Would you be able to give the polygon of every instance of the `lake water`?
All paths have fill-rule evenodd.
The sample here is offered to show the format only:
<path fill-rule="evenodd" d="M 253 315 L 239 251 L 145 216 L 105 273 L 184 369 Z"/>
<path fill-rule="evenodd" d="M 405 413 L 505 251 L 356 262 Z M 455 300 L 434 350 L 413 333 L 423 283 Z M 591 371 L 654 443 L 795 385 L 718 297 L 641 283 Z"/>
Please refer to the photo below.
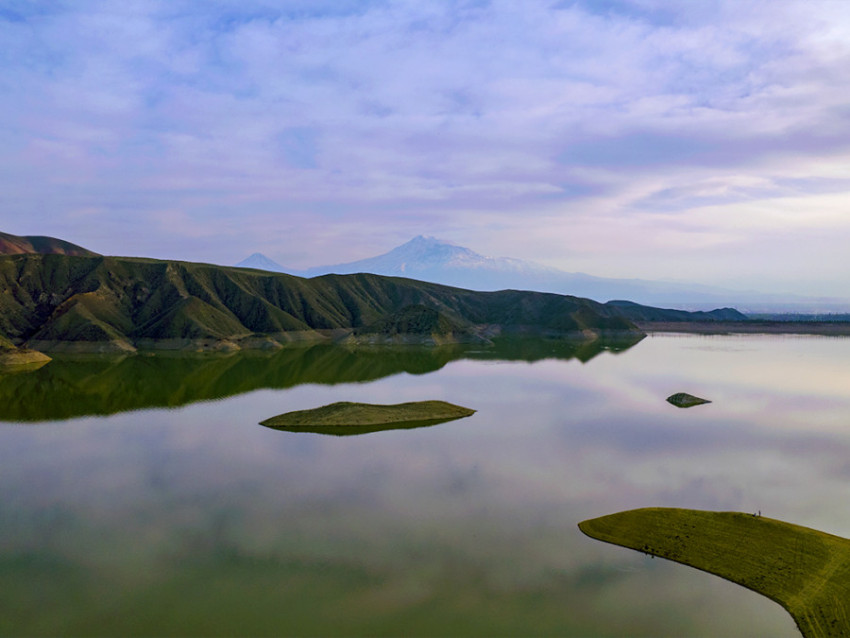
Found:
<path fill-rule="evenodd" d="M 489 350 L 462 348 L 354 352 L 330 347 L 297 348 L 273 355 L 57 360 L 36 371 L 0 375 L 0 635 L 320 635 L 799 636 L 792 620 L 776 603 L 714 576 L 587 538 L 576 528 L 579 521 L 633 507 L 664 506 L 755 512 L 850 538 L 850 339 L 816 337 L 651 335 L 636 345 L 613 344 L 613 350 L 540 342 Z M 276 414 L 342 400 L 387 403 L 438 398 L 479 410 L 472 417 L 431 427 L 342 437 L 271 430 L 257 423 Z M 676 409 L 663 399 L 678 390 L 706 397 L 714 403 L 689 409 Z"/>

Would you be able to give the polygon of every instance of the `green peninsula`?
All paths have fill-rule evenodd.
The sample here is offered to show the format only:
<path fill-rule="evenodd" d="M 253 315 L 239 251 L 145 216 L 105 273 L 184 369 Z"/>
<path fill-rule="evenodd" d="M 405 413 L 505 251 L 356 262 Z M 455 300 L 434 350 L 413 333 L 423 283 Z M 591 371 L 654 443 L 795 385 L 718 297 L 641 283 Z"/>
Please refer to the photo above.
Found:
<path fill-rule="evenodd" d="M 783 606 L 792 616 L 801 632 L 807 638 L 850 635 L 850 540 L 808 528 L 752 514 L 733 512 L 715 512 L 670 508 L 646 508 L 627 511 L 584 521 L 578 525 L 581 531 L 592 538 L 672 560 L 722 577 L 764 595 Z"/>
<path fill-rule="evenodd" d="M 290 412 L 262 421 L 261 425 L 277 429 L 342 435 L 349 434 L 359 434 L 390 429 L 402 429 L 433 425 L 473 415 L 475 410 L 442 401 L 431 400 L 388 405 L 383 405 L 349 402 L 339 402 L 313 409 Z"/>

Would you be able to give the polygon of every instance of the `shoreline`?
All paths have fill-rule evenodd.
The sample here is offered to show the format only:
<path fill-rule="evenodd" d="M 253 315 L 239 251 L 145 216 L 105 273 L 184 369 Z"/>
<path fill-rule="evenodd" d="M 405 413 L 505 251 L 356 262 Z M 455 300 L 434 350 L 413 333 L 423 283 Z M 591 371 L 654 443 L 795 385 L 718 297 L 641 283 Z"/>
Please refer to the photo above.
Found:
<path fill-rule="evenodd" d="M 357 334 L 356 328 L 304 330 L 264 334 L 253 334 L 219 338 L 119 339 L 98 341 L 32 340 L 20 343 L 13 352 L 30 352 L 60 354 L 106 354 L 133 355 L 139 353 L 178 352 L 230 353 L 238 351 L 275 351 L 286 348 L 324 344 L 346 347 L 439 347 L 461 345 L 476 345 L 493 346 L 495 341 L 518 339 L 554 339 L 572 342 L 589 342 L 633 338 L 635 343 L 646 336 L 642 330 L 582 330 L 560 331 L 524 326 L 479 325 L 472 328 L 469 333 L 460 335 L 433 333 L 429 334 L 409 333 L 388 334 L 374 333 Z"/>
<path fill-rule="evenodd" d="M 50 355 L 126 355 L 163 353 L 182 354 L 198 353 L 271 352 L 292 347 L 320 345 L 335 345 L 343 347 L 381 347 L 404 346 L 437 347 L 474 344 L 495 345 L 491 339 L 498 341 L 522 338 L 584 342 L 604 341 L 627 335 L 637 337 L 636 342 L 651 334 L 683 334 L 713 336 L 750 335 L 800 335 L 850 337 L 850 322 L 718 321 L 698 321 L 694 322 L 633 322 L 640 332 L 616 331 L 554 333 L 545 331 L 533 332 L 495 330 L 488 333 L 489 339 L 472 339 L 436 338 L 425 335 L 369 335 L 359 338 L 349 330 L 321 331 L 296 331 L 271 335 L 256 335 L 232 339 L 145 339 L 132 343 L 123 340 L 94 342 L 82 341 L 40 341 L 27 343 L 0 354 L 0 365 L 8 366 L 50 361 Z"/>
<path fill-rule="evenodd" d="M 714 322 L 635 322 L 638 328 L 648 334 L 657 333 L 676 333 L 710 335 L 755 334 L 774 335 L 812 335 L 841 337 L 850 335 L 850 322 L 799 322 L 765 321 L 756 320 L 752 321 Z"/>

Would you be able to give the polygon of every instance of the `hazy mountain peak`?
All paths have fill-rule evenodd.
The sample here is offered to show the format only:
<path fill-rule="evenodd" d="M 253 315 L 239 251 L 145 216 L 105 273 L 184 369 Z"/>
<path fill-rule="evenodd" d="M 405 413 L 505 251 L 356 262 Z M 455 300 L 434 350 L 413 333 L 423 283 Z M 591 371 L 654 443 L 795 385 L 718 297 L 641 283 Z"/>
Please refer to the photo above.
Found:
<path fill-rule="evenodd" d="M 247 258 L 236 264 L 237 267 L 253 268 L 275 272 L 284 272 L 285 270 L 283 266 L 259 252 L 255 252 Z"/>
<path fill-rule="evenodd" d="M 408 247 L 412 248 L 415 247 L 432 247 L 444 245 L 459 247 L 454 242 L 427 235 L 418 235 L 407 242 L 396 248 L 397 249 Z"/>
<path fill-rule="evenodd" d="M 434 236 L 420 234 L 416 236 L 407 242 L 407 244 L 422 243 L 430 243 L 451 244 L 452 242 L 434 237 Z"/>
<path fill-rule="evenodd" d="M 418 270 L 431 267 L 465 263 L 488 259 L 471 250 L 434 237 L 419 235 L 408 242 L 391 250 L 383 255 L 371 259 L 381 261 L 380 266 L 387 268 L 397 268 L 399 274 L 411 269 Z M 362 260 L 354 263 L 362 264 L 373 260 Z"/>
<path fill-rule="evenodd" d="M 628 279 L 603 278 L 585 274 L 567 272 L 532 262 L 518 259 L 487 257 L 449 241 L 426 235 L 419 235 L 381 255 L 352 262 L 315 267 L 300 271 L 284 268 L 258 253 L 237 265 L 288 273 L 304 277 L 312 277 L 330 274 L 374 273 L 379 275 L 404 277 L 475 290 L 500 290 L 507 289 L 532 290 L 584 297 L 605 301 L 612 299 L 627 299 L 640 304 L 692 310 L 734 306 L 752 311 L 773 311 L 778 308 L 815 309 L 822 313 L 826 308 L 843 312 L 847 305 L 845 301 L 790 297 L 724 289 L 694 284 Z M 262 263 L 259 258 L 269 260 Z"/>

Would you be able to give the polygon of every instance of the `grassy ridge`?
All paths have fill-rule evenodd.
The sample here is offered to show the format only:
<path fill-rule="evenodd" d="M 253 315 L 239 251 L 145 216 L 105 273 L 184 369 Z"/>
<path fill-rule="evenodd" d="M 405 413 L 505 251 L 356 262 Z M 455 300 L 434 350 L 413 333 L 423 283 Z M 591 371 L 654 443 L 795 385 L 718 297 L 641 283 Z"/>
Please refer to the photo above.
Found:
<path fill-rule="evenodd" d="M 352 337 L 348 341 L 361 344 L 376 343 L 417 343 L 433 345 L 440 345 L 448 343 L 472 343 L 488 342 L 486 338 L 476 332 L 474 328 L 457 320 L 451 319 L 436 309 L 420 304 L 404 307 L 400 310 L 363 327 L 356 328 Z"/>
<path fill-rule="evenodd" d="M 53 254 L 86 255 L 92 256 L 98 254 L 80 246 L 64 240 L 46 236 L 18 236 L 0 232 L 0 254 L 21 254 L 32 253 Z"/>
<path fill-rule="evenodd" d="M 191 340 L 238 340 L 257 335 L 272 335 L 295 332 L 346 331 L 388 320 L 388 325 L 404 325 L 404 308 L 425 307 L 440 313 L 434 329 L 466 330 L 479 325 L 495 325 L 509 331 L 528 330 L 539 333 L 637 331 L 634 325 L 614 308 L 584 299 L 559 295 L 516 291 L 476 292 L 405 279 L 368 275 L 330 275 L 309 280 L 282 274 L 193 263 L 128 258 L 25 254 L 0 257 L 0 333 L 15 342 L 48 347 L 57 343 L 113 343 L 119 349 L 131 348 L 140 341 Z"/>
<path fill-rule="evenodd" d="M 647 508 L 627 511 L 581 522 L 579 526 L 582 532 L 593 538 L 669 559 L 715 574 L 764 595 L 780 604 L 791 614 L 803 635 L 807 638 L 850 635 L 850 540 L 788 523 L 751 514 L 731 512 L 714 512 L 669 508 Z"/>

